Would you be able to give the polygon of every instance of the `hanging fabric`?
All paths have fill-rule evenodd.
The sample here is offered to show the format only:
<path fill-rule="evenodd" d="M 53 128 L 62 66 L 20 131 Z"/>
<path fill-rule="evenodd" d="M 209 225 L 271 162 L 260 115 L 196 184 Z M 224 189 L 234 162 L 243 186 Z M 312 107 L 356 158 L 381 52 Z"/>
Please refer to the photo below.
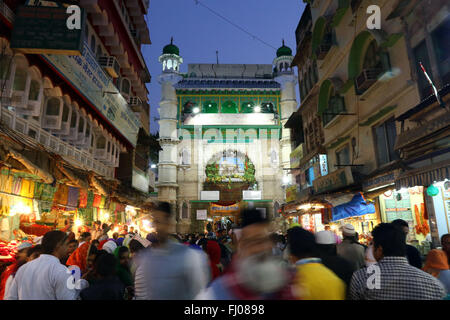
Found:
<path fill-rule="evenodd" d="M 20 177 L 14 177 L 13 180 L 13 184 L 11 193 L 18 195 L 19 195 L 21 190 L 22 182 L 23 179 Z"/>
<path fill-rule="evenodd" d="M 106 196 L 105 198 L 105 196 L 101 196 L 100 205 L 99 203 L 99 208 L 105 209 Z"/>
<path fill-rule="evenodd" d="M 94 193 L 91 191 L 88 192 L 87 203 L 87 208 L 92 207 L 93 205 L 94 197 Z"/>
<path fill-rule="evenodd" d="M 79 203 L 78 207 L 82 208 L 86 208 L 87 207 L 88 199 L 88 191 L 85 189 L 79 189 Z"/>
<path fill-rule="evenodd" d="M 93 202 L 92 206 L 96 208 L 99 208 L 101 201 L 101 195 L 97 194 L 96 195 L 95 193 Z"/>
<path fill-rule="evenodd" d="M 76 187 L 68 187 L 68 197 L 67 206 L 72 208 L 69 209 L 71 209 L 76 208 L 78 203 L 79 193 L 80 189 Z"/>

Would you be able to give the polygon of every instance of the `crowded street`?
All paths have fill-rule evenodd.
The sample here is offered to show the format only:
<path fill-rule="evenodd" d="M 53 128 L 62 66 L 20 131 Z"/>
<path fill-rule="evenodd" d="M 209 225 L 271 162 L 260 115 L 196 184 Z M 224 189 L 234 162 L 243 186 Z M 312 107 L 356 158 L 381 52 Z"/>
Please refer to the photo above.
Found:
<path fill-rule="evenodd" d="M 450 297 L 450 6 L 448 0 L 208 0 L 0 0 L 0 301 L 7 304 L 14 300 L 122 301 L 138 307 L 137 300 L 178 301 L 172 305 L 151 305 L 177 316 L 272 318 L 273 301 L 295 301 L 294 310 L 303 301 L 417 300 L 448 301 Z"/>

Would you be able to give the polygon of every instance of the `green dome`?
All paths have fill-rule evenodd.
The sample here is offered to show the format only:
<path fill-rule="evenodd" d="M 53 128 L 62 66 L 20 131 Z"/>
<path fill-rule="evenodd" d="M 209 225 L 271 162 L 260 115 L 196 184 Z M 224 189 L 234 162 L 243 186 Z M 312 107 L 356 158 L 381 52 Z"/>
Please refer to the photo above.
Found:
<path fill-rule="evenodd" d="M 292 56 L 292 51 L 289 47 L 285 46 L 285 43 L 283 38 L 282 43 L 282 47 L 280 47 L 277 51 L 277 57 L 286 56 Z"/>
<path fill-rule="evenodd" d="M 286 56 L 292 56 L 292 50 L 288 47 L 284 45 L 278 49 L 277 52 L 277 57 Z"/>
<path fill-rule="evenodd" d="M 167 45 L 163 48 L 163 54 L 172 54 L 179 55 L 179 48 L 173 44 L 173 37 L 171 40 L 171 43 Z"/>

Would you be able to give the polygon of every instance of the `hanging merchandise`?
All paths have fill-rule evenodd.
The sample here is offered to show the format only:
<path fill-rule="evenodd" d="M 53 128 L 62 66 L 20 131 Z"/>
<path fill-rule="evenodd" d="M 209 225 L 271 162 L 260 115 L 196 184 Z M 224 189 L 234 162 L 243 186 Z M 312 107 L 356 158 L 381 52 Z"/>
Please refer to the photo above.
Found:
<path fill-rule="evenodd" d="M 105 209 L 106 198 L 105 196 L 101 196 L 101 200 L 99 206 L 100 208 Z"/>
<path fill-rule="evenodd" d="M 94 197 L 94 193 L 92 191 L 88 191 L 87 202 L 87 206 L 85 207 L 89 208 L 93 206 Z"/>
<path fill-rule="evenodd" d="M 77 206 L 79 195 L 79 190 L 81 189 L 74 187 L 68 187 L 68 197 L 67 206 L 72 208 L 76 208 Z"/>
<path fill-rule="evenodd" d="M 78 207 L 81 208 L 85 208 L 87 207 L 88 199 L 88 191 L 85 189 L 79 189 L 79 202 Z"/>
<path fill-rule="evenodd" d="M 40 208 L 38 200 L 33 200 L 33 209 L 35 216 L 36 220 L 40 221 L 39 220 L 41 219 L 40 214 Z"/>
<path fill-rule="evenodd" d="M 415 227 L 416 233 L 418 234 L 422 234 L 425 236 L 430 232 L 428 224 L 423 215 L 424 211 L 424 207 L 422 203 L 421 205 L 421 209 L 422 209 L 420 212 L 417 205 L 414 205 L 415 214 L 415 218 L 417 223 Z"/>
<path fill-rule="evenodd" d="M 68 195 L 69 189 L 67 185 L 63 184 L 59 184 L 56 192 L 54 195 L 54 200 L 53 198 L 54 205 L 67 205 Z"/>
<path fill-rule="evenodd" d="M 433 197 L 439 194 L 439 190 L 436 186 L 432 185 L 430 185 L 427 189 L 427 194 L 432 197 Z"/>
<path fill-rule="evenodd" d="M 92 207 L 99 208 L 100 206 L 101 201 L 102 197 L 101 195 L 97 194 L 95 194 L 94 197 Z"/>
<path fill-rule="evenodd" d="M 34 192 L 35 184 L 33 181 L 24 179 L 23 178 L 21 187 L 20 196 L 21 196 L 29 198 L 33 198 L 34 196 Z"/>
<path fill-rule="evenodd" d="M 21 188 L 22 184 L 22 180 L 24 180 L 20 177 L 14 177 L 13 180 L 13 184 L 12 188 L 11 193 L 18 195 L 20 195 Z"/>

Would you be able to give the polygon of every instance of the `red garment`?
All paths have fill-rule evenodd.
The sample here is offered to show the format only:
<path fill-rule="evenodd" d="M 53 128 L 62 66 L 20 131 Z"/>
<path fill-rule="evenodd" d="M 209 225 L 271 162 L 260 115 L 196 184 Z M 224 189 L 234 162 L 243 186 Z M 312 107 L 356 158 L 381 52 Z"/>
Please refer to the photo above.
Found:
<path fill-rule="evenodd" d="M 94 198 L 92 206 L 95 208 L 99 208 L 101 202 L 102 196 L 97 194 L 96 195 L 95 193 Z"/>
<path fill-rule="evenodd" d="M 100 242 L 99 243 L 98 250 L 102 250 L 104 244 L 109 241 L 109 239 L 105 239 L 107 240 L 104 240 Z"/>
<path fill-rule="evenodd" d="M 212 280 L 213 280 L 219 276 L 221 272 L 217 265 L 220 264 L 221 250 L 219 245 L 216 241 L 210 240 L 207 241 L 207 246 L 206 251 L 208 255 L 209 259 L 210 266 L 212 273 Z"/>
<path fill-rule="evenodd" d="M 87 205 L 88 191 L 84 189 L 80 189 L 79 198 L 79 208 L 86 208 Z"/>
<path fill-rule="evenodd" d="M 91 244 L 87 242 L 85 242 L 71 254 L 66 263 L 67 266 L 75 265 L 79 267 L 82 273 L 86 272 L 88 255 Z"/>
<path fill-rule="evenodd" d="M 8 278 L 12 275 L 14 276 L 19 268 L 17 262 L 14 263 L 6 268 L 4 272 L 1 274 L 0 281 L 0 300 L 2 300 L 4 299 L 5 289 L 6 283 Z"/>

